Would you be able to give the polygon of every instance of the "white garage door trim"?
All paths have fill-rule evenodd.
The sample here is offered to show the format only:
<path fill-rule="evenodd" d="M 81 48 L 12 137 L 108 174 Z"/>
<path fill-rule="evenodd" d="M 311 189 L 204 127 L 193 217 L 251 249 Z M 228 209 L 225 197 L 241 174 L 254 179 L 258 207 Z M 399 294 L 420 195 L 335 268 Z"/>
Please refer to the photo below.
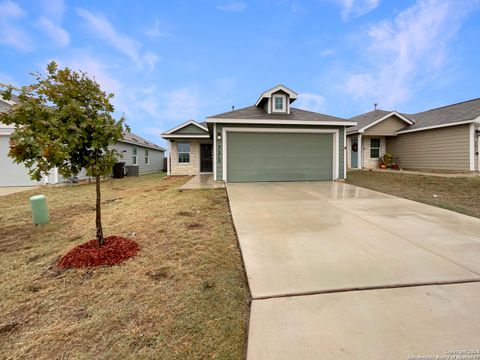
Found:
<path fill-rule="evenodd" d="M 222 129 L 222 153 L 223 165 L 222 163 L 223 172 L 222 177 L 225 182 L 227 178 L 227 136 L 228 132 L 250 132 L 254 133 L 258 132 L 267 133 L 311 133 L 332 134 L 334 138 L 333 141 L 333 167 L 332 171 L 333 177 L 333 181 L 339 178 L 339 129 L 306 129 L 284 128 L 249 128 L 227 127 Z"/>

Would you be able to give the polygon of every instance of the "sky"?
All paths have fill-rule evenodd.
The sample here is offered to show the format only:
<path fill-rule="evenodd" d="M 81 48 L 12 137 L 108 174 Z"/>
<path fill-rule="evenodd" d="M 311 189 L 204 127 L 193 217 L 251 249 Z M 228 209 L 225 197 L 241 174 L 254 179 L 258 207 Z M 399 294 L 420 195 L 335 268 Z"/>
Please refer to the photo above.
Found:
<path fill-rule="evenodd" d="M 51 0 L 22 1 L 0 0 L 0 82 L 19 86 L 33 83 L 32 72 L 44 71 L 47 63 L 53 59 L 61 66 L 83 71 L 98 81 L 104 90 L 114 93 L 115 116 L 124 114 L 132 131 L 160 145 L 165 145 L 159 134 L 190 119 L 203 121 L 205 117 L 254 104 L 262 92 L 278 84 L 283 84 L 300 94 L 293 106 L 336 116 L 348 118 L 373 109 L 374 103 L 378 103 L 379 108 L 410 113 L 480 97 L 480 0 L 311 0 L 229 0 L 85 1 Z"/>

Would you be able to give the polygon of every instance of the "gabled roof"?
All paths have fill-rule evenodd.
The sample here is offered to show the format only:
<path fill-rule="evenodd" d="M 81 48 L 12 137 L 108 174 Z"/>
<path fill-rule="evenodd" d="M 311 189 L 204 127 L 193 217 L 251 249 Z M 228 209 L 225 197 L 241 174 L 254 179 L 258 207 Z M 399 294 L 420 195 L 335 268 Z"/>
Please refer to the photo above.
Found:
<path fill-rule="evenodd" d="M 339 123 L 339 125 L 355 125 L 356 123 L 349 122 L 345 119 L 332 116 L 309 111 L 295 108 L 290 108 L 290 114 L 280 113 L 268 113 L 263 108 L 255 106 L 250 106 L 238 110 L 227 112 L 212 116 L 207 118 L 207 123 L 224 122 L 232 122 L 236 121 L 242 123 L 249 123 L 249 121 L 256 123 L 260 123 L 269 121 L 273 121 L 279 124 L 297 122 L 317 124 L 323 122 L 327 124 L 334 123 Z"/>
<path fill-rule="evenodd" d="M 161 134 L 162 138 L 181 138 L 179 137 L 188 138 L 208 138 L 210 137 L 208 128 L 206 122 L 198 122 L 192 119 L 187 121 Z M 174 134 L 182 129 L 189 127 L 189 126 L 193 126 L 202 131 L 198 132 L 183 132 L 178 134 Z"/>
<path fill-rule="evenodd" d="M 408 126 L 398 131 L 400 133 L 410 132 L 457 125 L 462 124 L 471 123 L 476 121 L 480 121 L 480 98 L 470 100 L 433 109 L 419 113 L 406 115 L 407 116 L 415 121 L 415 125 Z"/>
<path fill-rule="evenodd" d="M 133 133 L 124 131 L 123 134 L 123 139 L 118 141 L 122 142 L 139 146 L 140 147 L 144 147 L 156 150 L 165 151 L 165 149 Z"/>
<path fill-rule="evenodd" d="M 360 132 L 360 133 L 384 120 L 385 120 L 392 116 L 396 116 L 407 124 L 407 126 L 414 124 L 414 121 L 403 114 L 396 111 L 390 111 L 378 109 L 350 118 L 349 121 L 357 122 L 357 126 L 349 127 L 346 132 L 349 134 Z"/>
<path fill-rule="evenodd" d="M 289 95 L 290 103 L 294 101 L 297 98 L 298 94 L 292 90 L 283 85 L 284 84 L 280 84 L 262 93 L 259 98 L 255 104 L 255 106 L 257 106 L 261 103 L 263 99 L 268 98 L 269 98 L 275 93 L 279 91 L 283 91 Z"/>

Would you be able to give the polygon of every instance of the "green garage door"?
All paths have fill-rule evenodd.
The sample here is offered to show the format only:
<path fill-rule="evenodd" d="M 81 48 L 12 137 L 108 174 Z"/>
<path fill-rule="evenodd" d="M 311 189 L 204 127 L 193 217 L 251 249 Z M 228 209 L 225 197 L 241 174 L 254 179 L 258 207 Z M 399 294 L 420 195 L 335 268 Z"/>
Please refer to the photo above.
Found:
<path fill-rule="evenodd" d="M 326 180 L 333 180 L 333 134 L 278 133 L 228 132 L 227 137 L 227 182 L 279 181 Z"/>

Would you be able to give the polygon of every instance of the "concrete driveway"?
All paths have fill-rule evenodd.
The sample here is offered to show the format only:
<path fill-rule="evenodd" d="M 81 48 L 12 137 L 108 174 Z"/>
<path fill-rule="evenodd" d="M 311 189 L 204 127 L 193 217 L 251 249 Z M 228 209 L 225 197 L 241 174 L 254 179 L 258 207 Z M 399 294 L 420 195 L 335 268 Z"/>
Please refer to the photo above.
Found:
<path fill-rule="evenodd" d="M 478 347 L 480 335 L 480 316 L 472 299 L 480 295 L 480 220 L 456 213 L 341 183 L 320 182 L 292 183 L 265 183 L 227 184 L 228 194 L 253 299 L 248 352 L 248 359 L 352 359 L 391 359 L 417 355 L 444 355 L 444 351 Z"/>
<path fill-rule="evenodd" d="M 27 187 L 0 187 L 0 196 L 4 196 L 12 194 L 29 190 L 37 188 L 36 186 L 31 186 Z"/>

